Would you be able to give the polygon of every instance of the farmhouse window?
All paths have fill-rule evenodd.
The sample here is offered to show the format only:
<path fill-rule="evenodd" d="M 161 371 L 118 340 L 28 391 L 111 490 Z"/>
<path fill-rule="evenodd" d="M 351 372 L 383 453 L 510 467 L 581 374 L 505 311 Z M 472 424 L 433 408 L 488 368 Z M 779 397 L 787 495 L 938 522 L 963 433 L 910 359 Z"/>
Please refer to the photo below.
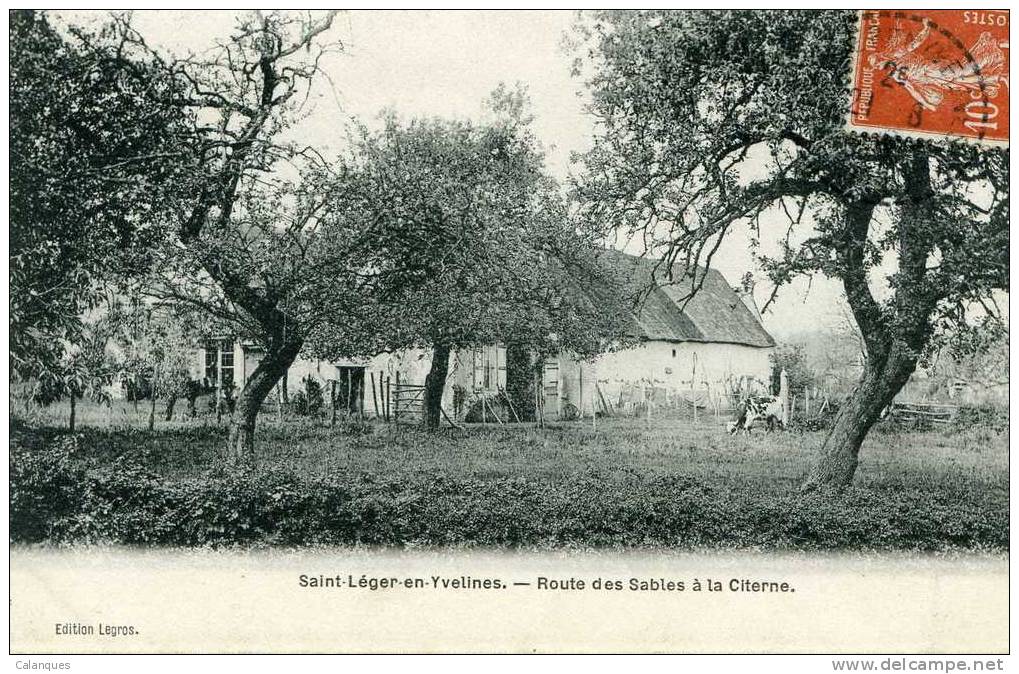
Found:
<path fill-rule="evenodd" d="M 219 349 L 215 343 L 208 343 L 205 349 L 205 365 L 204 378 L 207 386 L 217 386 L 218 380 L 218 361 Z"/>
<path fill-rule="evenodd" d="M 473 353 L 474 390 L 479 391 L 484 391 L 494 390 L 498 387 L 505 387 L 506 381 L 505 348 L 492 345 L 488 345 L 477 348 Z"/>
<path fill-rule="evenodd" d="M 234 385 L 234 359 L 233 342 L 227 339 L 208 342 L 205 348 L 205 372 L 204 377 L 207 386 L 218 388 L 222 387 L 229 388 Z"/>

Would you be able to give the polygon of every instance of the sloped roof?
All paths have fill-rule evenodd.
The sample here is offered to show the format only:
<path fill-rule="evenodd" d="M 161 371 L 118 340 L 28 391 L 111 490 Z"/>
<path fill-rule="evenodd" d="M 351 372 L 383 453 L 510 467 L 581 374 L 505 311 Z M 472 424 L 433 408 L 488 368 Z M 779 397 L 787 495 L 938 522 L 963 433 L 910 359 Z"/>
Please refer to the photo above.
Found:
<path fill-rule="evenodd" d="M 671 281 L 664 263 L 660 259 L 633 256 L 616 250 L 607 249 L 599 252 L 599 257 L 613 269 L 635 294 L 648 288 L 653 274 L 655 279 L 654 289 L 646 296 L 635 315 L 634 330 L 636 336 L 647 340 L 715 342 L 747 345 L 755 347 L 775 347 L 775 341 L 720 273 L 714 269 L 698 269 L 698 282 L 703 274 L 703 284 L 689 301 L 685 301 L 694 281 L 685 274 L 685 267 L 680 264 L 673 264 Z"/>

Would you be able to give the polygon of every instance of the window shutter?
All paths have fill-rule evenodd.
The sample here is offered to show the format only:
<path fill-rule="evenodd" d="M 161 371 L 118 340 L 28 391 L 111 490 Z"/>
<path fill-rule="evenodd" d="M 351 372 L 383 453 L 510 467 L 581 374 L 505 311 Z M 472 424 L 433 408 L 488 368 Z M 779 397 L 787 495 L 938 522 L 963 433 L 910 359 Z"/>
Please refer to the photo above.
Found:
<path fill-rule="evenodd" d="M 500 388 L 505 389 L 507 384 L 507 374 L 506 351 L 505 347 L 498 346 L 496 349 L 497 375 L 497 381 Z"/>
<path fill-rule="evenodd" d="M 485 373 L 484 366 L 484 355 L 482 349 L 475 349 L 473 353 L 473 359 L 474 387 L 477 391 L 483 388 L 484 378 Z"/>

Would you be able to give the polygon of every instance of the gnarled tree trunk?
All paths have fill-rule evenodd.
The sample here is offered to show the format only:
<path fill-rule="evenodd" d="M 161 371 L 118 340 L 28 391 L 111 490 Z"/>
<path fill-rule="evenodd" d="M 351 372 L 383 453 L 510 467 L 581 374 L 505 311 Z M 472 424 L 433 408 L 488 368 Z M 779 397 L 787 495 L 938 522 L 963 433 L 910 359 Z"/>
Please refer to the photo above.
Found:
<path fill-rule="evenodd" d="M 860 448 L 866 435 L 912 374 L 916 366 L 916 355 L 902 343 L 895 343 L 885 353 L 869 356 L 861 381 L 836 415 L 835 422 L 823 444 L 821 457 L 812 470 L 803 486 L 803 490 L 831 489 L 838 490 L 850 485 L 858 465 Z"/>
<path fill-rule="evenodd" d="M 822 448 L 822 455 L 803 485 L 803 490 L 842 489 L 851 483 L 857 467 L 860 447 L 868 432 L 913 373 L 921 352 L 927 346 L 932 330 L 930 317 L 938 301 L 938 288 L 927 280 L 927 259 L 932 247 L 925 225 L 932 216 L 929 158 L 921 151 L 916 151 L 904 163 L 903 178 L 908 197 L 899 204 L 900 218 L 896 231 L 899 272 L 894 277 L 894 296 L 886 308 L 879 305 L 869 289 L 865 259 L 869 228 L 873 212 L 882 199 L 875 195 L 866 195 L 847 207 L 845 231 L 836 252 L 847 299 L 864 340 L 867 354 L 865 371 L 858 386 L 840 410 Z"/>
<path fill-rule="evenodd" d="M 441 419 L 441 403 L 447 377 L 451 347 L 447 344 L 434 344 L 433 349 L 433 355 L 430 369 L 425 381 L 423 412 L 423 423 L 426 428 L 433 430 L 439 427 Z"/>
<path fill-rule="evenodd" d="M 299 353 L 302 346 L 300 339 L 286 342 L 274 348 L 270 346 L 263 359 L 248 378 L 236 402 L 235 410 L 231 424 L 228 445 L 228 458 L 234 462 L 254 454 L 254 439 L 257 415 L 263 402 L 294 361 Z"/>

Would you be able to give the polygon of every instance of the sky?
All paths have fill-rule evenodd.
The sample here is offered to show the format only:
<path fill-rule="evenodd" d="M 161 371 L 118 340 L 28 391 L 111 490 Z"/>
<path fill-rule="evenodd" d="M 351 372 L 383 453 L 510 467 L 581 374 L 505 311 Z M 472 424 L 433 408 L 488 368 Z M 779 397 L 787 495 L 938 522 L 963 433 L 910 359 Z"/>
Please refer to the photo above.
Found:
<path fill-rule="evenodd" d="M 589 149 L 595 130 L 593 117 L 585 113 L 584 83 L 570 75 L 574 55 L 563 45 L 577 19 L 576 11 L 354 11 L 339 14 L 330 34 L 343 44 L 343 53 L 329 54 L 321 64 L 328 77 L 314 89 L 310 113 L 294 133 L 327 153 L 343 147 L 346 125 L 355 119 L 370 123 L 388 108 L 404 117 L 429 116 L 478 120 L 483 114 L 483 101 L 500 83 L 525 85 L 531 98 L 535 132 L 546 147 L 548 171 L 561 180 L 579 169 L 571 164 L 571 154 Z M 766 328 L 780 340 L 804 331 L 837 327 L 844 319 L 844 300 L 838 284 L 818 276 L 809 282 L 804 278 L 784 289 L 763 320 Z M 189 51 L 199 54 L 230 34 L 236 19 L 235 12 L 140 11 L 133 14 L 133 23 L 151 45 L 181 55 Z M 749 271 L 755 271 L 745 231 L 737 227 L 716 255 L 712 264 L 734 285 Z M 82 24 L 94 23 L 105 13 L 60 12 L 60 20 Z M 764 280 L 755 289 L 755 299 L 762 306 L 771 289 Z M 784 231 L 783 222 L 773 224 Z"/>

